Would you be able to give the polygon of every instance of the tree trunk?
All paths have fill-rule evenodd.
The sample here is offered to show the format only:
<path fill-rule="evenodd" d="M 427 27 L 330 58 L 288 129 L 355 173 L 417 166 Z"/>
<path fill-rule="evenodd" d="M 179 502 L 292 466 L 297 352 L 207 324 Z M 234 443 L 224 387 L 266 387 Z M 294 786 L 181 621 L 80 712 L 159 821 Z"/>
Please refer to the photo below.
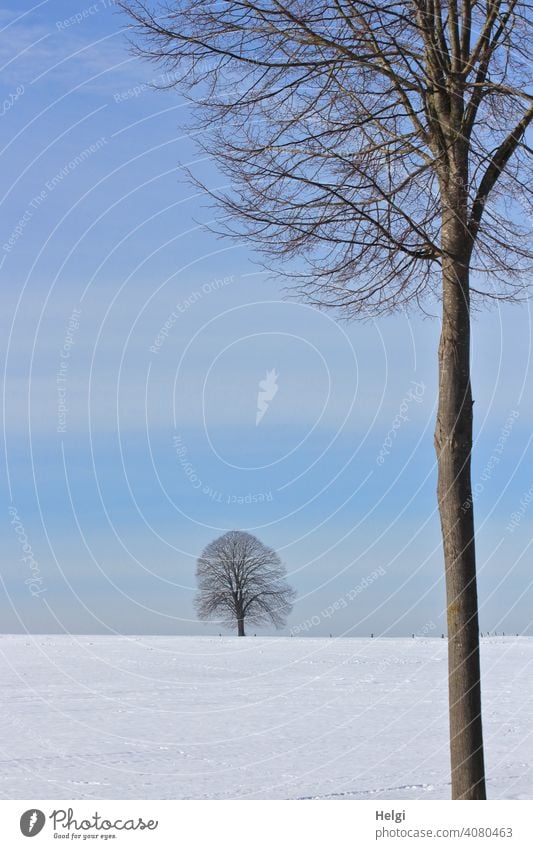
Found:
<path fill-rule="evenodd" d="M 438 460 L 438 500 L 443 540 L 446 583 L 448 636 L 449 707 L 452 787 L 452 799 L 486 799 L 481 711 L 479 637 L 473 507 L 471 485 L 472 415 L 472 400 L 470 379 L 470 329 L 469 268 L 471 248 L 455 197 L 443 210 L 443 311 L 439 355 L 439 397 L 435 444 Z"/>
<path fill-rule="evenodd" d="M 245 636 L 244 623 L 244 617 L 239 617 L 238 619 L 237 617 L 238 635 L 240 637 L 244 637 Z"/>

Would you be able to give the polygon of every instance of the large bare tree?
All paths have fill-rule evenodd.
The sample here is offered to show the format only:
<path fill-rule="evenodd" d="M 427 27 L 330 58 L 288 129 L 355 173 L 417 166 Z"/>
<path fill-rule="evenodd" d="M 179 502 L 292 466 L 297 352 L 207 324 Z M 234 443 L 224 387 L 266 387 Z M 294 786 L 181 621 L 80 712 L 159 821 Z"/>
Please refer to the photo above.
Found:
<path fill-rule="evenodd" d="M 240 531 L 230 531 L 212 542 L 205 548 L 197 562 L 196 574 L 198 583 L 196 606 L 199 617 L 203 619 L 215 618 L 228 624 L 236 625 L 238 636 L 245 636 L 245 620 L 258 624 L 273 623 L 277 628 L 282 627 L 292 608 L 293 591 L 286 581 L 286 570 L 276 552 L 251 534 Z"/>
<path fill-rule="evenodd" d="M 444 548 L 448 626 L 452 796 L 457 799 L 485 799 L 474 522 L 470 472 L 473 420 L 470 375 L 471 303 L 488 299 L 520 299 L 525 293 L 523 276 L 531 261 L 531 196 L 528 191 L 526 130 L 532 118 L 530 4 L 517 0 L 270 0 L 177 0 L 155 10 L 138 3 L 125 3 L 140 34 L 140 53 L 163 64 L 171 75 L 168 83 L 188 92 L 197 109 L 200 144 L 211 152 L 229 179 L 230 189 L 217 197 L 230 216 L 230 232 L 244 232 L 277 266 L 292 259 L 296 286 L 314 303 L 339 309 L 346 316 L 373 316 L 412 306 L 430 310 L 438 299 L 442 306 L 442 330 L 439 351 L 439 399 L 435 443 L 438 460 L 438 496 Z"/>

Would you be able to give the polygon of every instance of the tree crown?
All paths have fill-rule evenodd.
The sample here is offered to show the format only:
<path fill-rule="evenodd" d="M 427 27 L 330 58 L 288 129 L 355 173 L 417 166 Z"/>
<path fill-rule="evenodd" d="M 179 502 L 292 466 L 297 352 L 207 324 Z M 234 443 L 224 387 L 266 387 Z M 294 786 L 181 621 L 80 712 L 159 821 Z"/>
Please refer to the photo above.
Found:
<path fill-rule="evenodd" d="M 443 257 L 442 224 L 446 204 L 461 220 L 477 281 L 474 295 L 498 298 L 518 298 L 524 290 L 520 277 L 531 265 L 531 204 L 526 158 L 529 151 L 524 134 L 533 116 L 528 4 L 519 0 L 401 0 L 392 4 L 381 0 L 179 0 L 154 13 L 141 3 L 125 3 L 144 39 L 141 53 L 165 65 L 173 77 L 170 84 L 186 89 L 199 110 L 200 144 L 212 154 L 231 181 L 232 191 L 212 192 L 231 215 L 230 232 L 244 232 L 272 259 L 304 258 L 304 271 L 294 272 L 303 284 L 300 291 L 312 301 L 354 313 L 377 314 L 421 300 L 436 289 Z"/>
<path fill-rule="evenodd" d="M 227 533 L 208 544 L 197 561 L 196 573 L 198 584 L 196 607 L 199 617 L 203 619 L 217 618 L 227 623 L 233 623 L 237 620 L 246 619 L 256 624 L 271 623 L 281 628 L 292 608 L 294 592 L 286 581 L 286 570 L 277 553 L 254 536 L 242 531 L 235 530 Z"/>

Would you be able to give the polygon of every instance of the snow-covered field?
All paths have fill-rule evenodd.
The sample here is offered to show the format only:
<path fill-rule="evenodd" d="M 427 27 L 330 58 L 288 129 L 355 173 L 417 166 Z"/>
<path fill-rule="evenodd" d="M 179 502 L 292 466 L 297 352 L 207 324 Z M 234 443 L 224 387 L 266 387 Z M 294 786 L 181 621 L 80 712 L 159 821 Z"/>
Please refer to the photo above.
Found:
<path fill-rule="evenodd" d="M 449 797 L 445 641 L 440 639 L 351 639 L 26 636 L 0 636 L 2 722 L 0 726 L 0 795 L 4 798 L 140 798 L 209 798 L 440 799 Z M 494 638 L 483 639 L 484 711 L 489 795 L 493 798 L 533 798 L 533 638 Z"/>

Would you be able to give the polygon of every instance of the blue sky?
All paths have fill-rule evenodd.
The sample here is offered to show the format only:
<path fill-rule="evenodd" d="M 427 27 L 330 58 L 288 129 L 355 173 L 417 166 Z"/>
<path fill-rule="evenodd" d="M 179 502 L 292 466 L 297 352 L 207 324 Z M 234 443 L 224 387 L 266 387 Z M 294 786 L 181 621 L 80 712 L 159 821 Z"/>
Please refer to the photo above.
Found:
<path fill-rule="evenodd" d="M 129 55 L 122 16 L 107 2 L 10 3 L 0 10 L 2 202 L 0 206 L 1 343 L 5 371 L 0 630 L 218 634 L 219 626 L 197 623 L 192 608 L 195 557 L 214 536 L 230 528 L 248 529 L 280 552 L 299 597 L 286 630 L 306 635 L 439 634 L 444 630 L 444 602 L 433 446 L 438 320 L 410 314 L 364 324 L 345 324 L 285 297 L 283 275 L 274 281 L 263 274 L 248 246 L 218 239 L 201 226 L 217 215 L 183 178 L 185 164 L 214 187 L 224 182 L 182 128 L 187 109 L 179 92 L 155 92 L 149 85 L 159 72 Z M 474 465 L 482 630 L 531 632 L 531 525 L 533 518 L 531 367 L 531 309 L 527 306 L 498 308 L 476 315 L 473 336 L 476 444 Z M 256 419 L 259 383 L 275 368 L 278 390 L 258 425 Z"/>

